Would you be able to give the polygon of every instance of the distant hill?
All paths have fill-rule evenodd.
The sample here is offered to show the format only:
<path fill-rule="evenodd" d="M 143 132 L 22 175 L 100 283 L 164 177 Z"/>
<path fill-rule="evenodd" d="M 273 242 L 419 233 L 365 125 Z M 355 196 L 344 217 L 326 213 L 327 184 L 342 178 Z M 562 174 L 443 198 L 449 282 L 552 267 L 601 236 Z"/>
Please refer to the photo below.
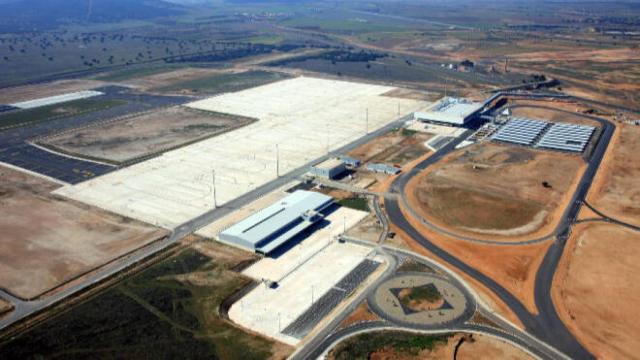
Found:
<path fill-rule="evenodd" d="M 44 30 L 52 28 L 64 23 L 92 23 L 117 22 L 131 19 L 135 20 L 156 18 L 180 14 L 185 10 L 182 6 L 161 0 L 0 0 L 0 31 L 6 32 L 17 31 Z"/>

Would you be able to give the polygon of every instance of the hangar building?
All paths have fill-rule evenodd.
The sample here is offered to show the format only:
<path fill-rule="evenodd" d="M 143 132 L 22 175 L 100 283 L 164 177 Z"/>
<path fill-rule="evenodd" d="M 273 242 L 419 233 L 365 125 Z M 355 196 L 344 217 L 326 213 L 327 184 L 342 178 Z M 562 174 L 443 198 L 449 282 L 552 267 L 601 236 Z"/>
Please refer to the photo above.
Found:
<path fill-rule="evenodd" d="M 225 230 L 218 235 L 218 240 L 225 243 L 261 254 L 267 255 L 309 227 L 323 218 L 322 211 L 326 209 L 333 204 L 333 198 L 324 194 L 308 191 L 298 190 L 284 198 L 246 218 Z"/>
<path fill-rule="evenodd" d="M 418 121 L 435 123 L 453 126 L 463 126 L 469 122 L 483 107 L 483 104 L 470 101 L 471 100 L 460 98 L 446 97 L 441 99 L 422 111 L 418 111 L 414 113 L 414 119 Z"/>

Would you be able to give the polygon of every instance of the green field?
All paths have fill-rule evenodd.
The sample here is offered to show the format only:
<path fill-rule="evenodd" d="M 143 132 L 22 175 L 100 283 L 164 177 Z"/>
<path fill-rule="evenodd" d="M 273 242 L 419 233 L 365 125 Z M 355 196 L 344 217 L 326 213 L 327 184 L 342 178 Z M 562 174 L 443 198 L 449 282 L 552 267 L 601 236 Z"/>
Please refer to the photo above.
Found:
<path fill-rule="evenodd" d="M 227 297 L 249 282 L 238 274 L 227 269 L 236 264 L 228 260 L 213 260 L 192 248 L 175 257 L 169 258 L 110 289 L 96 297 L 44 323 L 22 335 L 0 345 L 0 359 L 26 359 L 49 358 L 80 359 L 92 358 L 109 359 L 127 358 L 132 359 L 265 359 L 271 355 L 273 344 L 263 338 L 245 333 L 219 317 L 218 310 L 220 303 Z M 223 250 L 228 253 L 236 250 Z"/>
<path fill-rule="evenodd" d="M 266 84 L 287 78 L 288 76 L 284 74 L 264 71 L 249 71 L 235 74 L 229 74 L 215 75 L 198 79 L 181 82 L 155 89 L 154 90 L 162 92 L 184 92 L 214 94 L 239 91 L 249 88 Z"/>
<path fill-rule="evenodd" d="M 441 345 L 446 344 L 447 340 L 453 334 L 435 335 L 417 335 L 399 332 L 392 332 L 385 331 L 374 333 L 367 333 L 355 336 L 344 341 L 335 347 L 331 354 L 337 360 L 369 359 L 371 354 L 380 350 L 392 350 L 401 355 L 410 355 L 415 356 L 424 350 L 432 350 Z"/>
<path fill-rule="evenodd" d="M 442 296 L 438 290 L 435 286 L 431 285 L 432 286 L 424 286 L 411 288 L 407 295 L 401 299 L 401 302 L 406 305 L 408 305 L 413 301 L 421 302 L 422 301 L 431 302 L 435 302 L 441 300 Z"/>
<path fill-rule="evenodd" d="M 0 115 L 0 130 L 4 130 L 9 128 L 32 125 L 41 122 L 50 121 L 59 118 L 76 115 L 89 112 L 99 111 L 126 104 L 126 101 L 120 100 L 108 100 L 82 99 L 60 104 L 58 104 L 31 109 L 14 111 L 6 114 Z"/>
<path fill-rule="evenodd" d="M 339 205 L 359 210 L 368 212 L 370 211 L 368 201 L 366 198 L 356 197 L 351 197 L 353 198 L 348 198 L 339 200 L 338 203 Z"/>

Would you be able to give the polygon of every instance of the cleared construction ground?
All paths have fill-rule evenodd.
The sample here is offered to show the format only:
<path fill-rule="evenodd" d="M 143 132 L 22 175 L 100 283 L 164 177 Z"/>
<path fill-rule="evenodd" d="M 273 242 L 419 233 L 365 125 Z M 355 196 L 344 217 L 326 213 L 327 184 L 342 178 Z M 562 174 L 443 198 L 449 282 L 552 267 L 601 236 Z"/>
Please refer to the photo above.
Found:
<path fill-rule="evenodd" d="M 637 300 L 640 296 L 640 286 L 637 279 L 640 268 L 637 258 L 640 251 L 640 233 L 617 225 L 602 223 L 585 223 L 576 226 L 568 243 L 554 280 L 553 299 L 557 309 L 564 322 L 576 336 L 597 358 L 608 359 L 628 359 L 635 358 L 640 350 L 640 340 L 637 335 L 640 331 L 640 325 L 636 316 Z"/>
<path fill-rule="evenodd" d="M 169 228 L 185 222 L 213 208 L 213 171 L 215 175 L 217 203 L 221 205 L 258 187 L 327 153 L 353 141 L 367 132 L 383 127 L 398 117 L 398 105 L 406 114 L 424 105 L 424 102 L 384 96 L 392 87 L 301 77 L 233 93 L 225 94 L 189 104 L 191 108 L 259 119 L 251 125 L 165 153 L 161 156 L 77 185 L 59 189 L 56 193 L 130 217 Z"/>
<path fill-rule="evenodd" d="M 587 200 L 597 209 L 601 211 L 606 215 L 621 221 L 640 226 L 640 163 L 637 158 L 640 153 L 640 127 L 626 124 L 619 124 L 598 174 L 595 178 L 593 186 L 589 193 Z"/>
<path fill-rule="evenodd" d="M 556 217 L 560 214 L 574 189 L 578 177 L 587 165 L 581 157 L 562 153 L 547 152 L 518 147 L 489 144 L 479 144 L 458 151 L 445 158 L 442 162 L 412 179 L 407 188 L 407 196 L 412 205 L 422 216 L 435 224 L 461 233 L 504 238 L 514 237 L 544 232 L 546 228 L 556 223 Z"/>
<path fill-rule="evenodd" d="M 93 126 L 76 129 L 48 137 L 38 142 L 40 144 L 68 154 L 115 163 L 122 163 L 153 154 L 158 153 L 242 127 L 256 121 L 255 119 L 212 112 L 201 111 L 178 106 L 168 108 L 118 120 L 103 123 Z"/>
<path fill-rule="evenodd" d="M 164 236 L 166 232 L 136 221 L 67 199 L 49 193 L 60 185 L 0 166 L 0 209 L 4 215 L 0 218 L 0 227 L 2 231 L 0 245 L 0 286 L 18 297 L 33 298 L 107 262 Z"/>

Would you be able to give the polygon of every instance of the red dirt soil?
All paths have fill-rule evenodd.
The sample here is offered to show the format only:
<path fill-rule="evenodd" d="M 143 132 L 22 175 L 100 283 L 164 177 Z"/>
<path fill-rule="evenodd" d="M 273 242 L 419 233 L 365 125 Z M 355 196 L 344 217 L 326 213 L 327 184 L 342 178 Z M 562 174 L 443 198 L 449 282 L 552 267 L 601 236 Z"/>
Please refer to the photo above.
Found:
<path fill-rule="evenodd" d="M 43 179 L 0 166 L 0 211 L 4 214 L 0 219 L 0 286 L 15 295 L 24 298 L 36 297 L 84 273 L 92 270 L 118 257 L 141 247 L 166 235 L 167 231 L 157 229 L 149 225 L 50 194 L 58 186 Z"/>
<path fill-rule="evenodd" d="M 640 284 L 637 279 L 637 275 L 640 271 L 640 264 L 637 260 L 640 255 L 640 233 L 617 225 L 602 223 L 577 224 L 567 245 L 554 279 L 552 294 L 554 302 L 563 321 L 583 345 L 599 359 L 627 359 L 636 358 L 640 350 L 640 317 L 636 311 L 637 303 L 640 298 Z"/>
<path fill-rule="evenodd" d="M 579 156 L 484 143 L 454 152 L 439 163 L 416 176 L 407 184 L 406 195 L 411 205 L 421 216 L 439 227 L 460 235 L 508 243 L 541 237 L 551 233 L 577 185 L 586 165 Z M 541 185 L 543 180 L 551 184 L 553 188 L 546 188 Z M 509 164 L 509 158 L 517 159 Z"/>
<path fill-rule="evenodd" d="M 640 127 L 626 124 L 619 124 L 614 135 L 590 190 L 587 199 L 596 209 L 615 219 L 640 226 Z"/>

